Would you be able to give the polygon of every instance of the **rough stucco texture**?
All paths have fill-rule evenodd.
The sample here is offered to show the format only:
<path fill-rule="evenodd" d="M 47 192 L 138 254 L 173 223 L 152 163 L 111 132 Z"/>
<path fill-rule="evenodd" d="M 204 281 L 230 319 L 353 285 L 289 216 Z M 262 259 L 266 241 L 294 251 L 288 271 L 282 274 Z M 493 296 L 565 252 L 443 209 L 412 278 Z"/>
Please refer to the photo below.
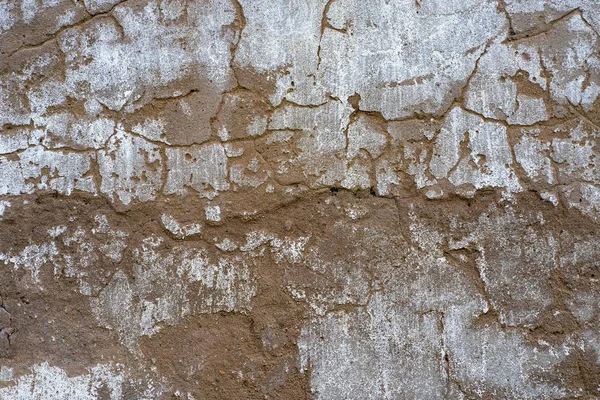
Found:
<path fill-rule="evenodd" d="M 0 399 L 291 399 L 599 399 L 600 387 L 600 2 L 593 0 L 0 0 Z"/>

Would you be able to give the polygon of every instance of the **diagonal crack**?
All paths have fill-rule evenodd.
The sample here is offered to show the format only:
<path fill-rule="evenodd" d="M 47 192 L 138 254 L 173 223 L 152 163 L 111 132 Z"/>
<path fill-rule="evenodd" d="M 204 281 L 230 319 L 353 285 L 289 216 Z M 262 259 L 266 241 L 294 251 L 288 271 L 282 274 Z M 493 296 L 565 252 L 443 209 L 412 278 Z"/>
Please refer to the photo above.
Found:
<path fill-rule="evenodd" d="M 79 21 L 73 24 L 65 25 L 53 33 L 51 37 L 44 41 L 39 43 L 23 46 L 15 50 L 6 56 L 7 59 L 13 56 L 22 51 L 30 50 L 40 48 L 44 46 L 49 43 L 56 41 L 59 36 L 65 31 L 72 28 L 82 25 L 92 20 L 103 16 L 112 15 L 112 11 L 118 6 L 132 0 L 124 0 L 114 5 L 107 11 L 95 14 L 90 14 L 86 10 L 87 16 Z M 119 22 L 117 20 L 117 25 L 120 26 Z"/>
<path fill-rule="evenodd" d="M 524 31 L 518 33 L 514 32 L 506 39 L 502 42 L 503 44 L 518 41 L 530 39 L 547 34 L 554 29 L 555 25 L 560 24 L 560 23 L 569 19 L 575 15 L 579 15 L 583 21 L 583 17 L 580 9 L 576 8 L 547 23 L 540 27 L 531 29 Z"/>
<path fill-rule="evenodd" d="M 336 28 L 332 26 L 329 22 L 327 15 L 331 6 L 336 0 L 328 0 L 323 9 L 320 27 L 320 33 L 319 42 L 317 50 L 317 57 L 318 61 L 316 70 L 318 70 L 321 64 L 322 59 L 321 56 L 321 45 L 324 34 L 326 29 L 331 29 L 341 33 L 346 34 L 346 30 Z"/>

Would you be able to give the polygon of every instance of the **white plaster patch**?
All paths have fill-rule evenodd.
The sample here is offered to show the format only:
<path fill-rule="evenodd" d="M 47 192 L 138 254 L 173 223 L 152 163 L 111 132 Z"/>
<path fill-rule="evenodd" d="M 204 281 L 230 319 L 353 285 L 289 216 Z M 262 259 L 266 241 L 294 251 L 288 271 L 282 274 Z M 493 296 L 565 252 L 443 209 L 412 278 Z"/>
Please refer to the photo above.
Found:
<path fill-rule="evenodd" d="M 41 146 L 29 147 L 18 155 L 18 160 L 13 161 L 6 157 L 0 157 L 0 195 L 17 195 L 27 193 L 32 193 L 37 190 L 53 190 L 69 196 L 74 190 L 96 193 L 96 189 L 93 179 L 89 175 L 91 167 L 90 159 L 92 155 L 81 153 L 72 153 L 46 150 Z"/>
<path fill-rule="evenodd" d="M 144 381 L 130 378 L 123 371 L 121 366 L 105 365 L 101 364 L 88 368 L 89 373 L 75 376 L 68 376 L 64 370 L 55 366 L 51 366 L 47 363 L 42 363 L 31 367 L 32 374 L 24 375 L 14 379 L 15 384 L 11 386 L 0 388 L 0 398 L 7 400 L 20 400 L 24 399 L 41 400 L 62 400 L 67 399 L 90 400 L 100 399 L 100 388 L 109 395 L 110 400 L 120 400 L 124 395 L 123 388 L 125 382 L 137 387 L 140 395 L 146 398 L 152 398 L 161 394 L 164 390 L 158 383 L 151 380 Z"/>
<path fill-rule="evenodd" d="M 143 201 L 154 200 L 162 185 L 162 161 L 159 147 L 141 138 L 133 136 L 118 128 L 117 133 L 111 137 L 106 149 L 98 151 L 98 160 L 100 168 L 100 174 L 102 178 L 101 191 L 109 196 L 113 200 L 117 199 L 127 206 L 134 200 Z"/>
<path fill-rule="evenodd" d="M 438 179 L 447 178 L 455 187 L 467 184 L 473 185 L 477 189 L 488 187 L 497 187 L 504 188 L 509 192 L 520 192 L 522 188 L 512 166 L 513 162 L 511 151 L 507 139 L 506 129 L 503 125 L 485 121 L 478 116 L 468 113 L 456 106 L 448 115 L 435 143 L 434 150 L 429 166 L 433 176 Z M 471 153 L 465 156 L 461 154 L 461 144 L 465 140 Z"/>
<path fill-rule="evenodd" d="M 2 221 L 2 217 L 4 214 L 7 208 L 7 207 L 11 207 L 11 202 L 9 201 L 4 200 L 0 200 L 0 221 Z"/>
<path fill-rule="evenodd" d="M 234 21 L 234 9 L 224 0 L 214 0 L 207 3 L 189 3 L 185 9 L 187 17 L 183 23 L 177 20 L 177 13 L 166 12 L 163 20 L 160 2 L 150 1 L 143 7 L 135 8 L 125 5 L 114 8 L 113 13 L 119 25 L 109 19 L 99 19 L 88 25 L 67 30 L 59 38 L 61 49 L 66 55 L 67 66 L 65 84 L 66 91 L 75 99 L 94 99 L 112 110 L 118 110 L 140 98 L 144 90 L 165 95 L 170 85 L 176 85 L 178 81 L 191 76 L 190 71 L 200 67 L 204 76 L 211 81 L 216 91 L 222 91 L 229 87 L 232 76 L 229 67 L 230 50 L 228 37 L 221 35 L 222 29 Z M 86 5 L 94 12 L 108 9 L 115 3 L 108 1 L 88 0 Z M 89 59 L 85 64 L 78 61 L 82 58 Z M 185 47 L 196 49 L 189 52 Z M 210 42 L 211 46 L 203 45 Z"/>
<path fill-rule="evenodd" d="M 136 262 L 133 266 L 133 280 L 120 269 L 115 273 L 107 287 L 95 298 L 90 298 L 90 303 L 99 323 L 118 332 L 121 342 L 133 353 L 140 353 L 137 341 L 140 336 L 151 336 L 160 330 L 162 324 L 174 325 L 187 315 L 195 313 L 212 313 L 220 311 L 235 312 L 244 312 L 251 309 L 251 301 L 256 293 L 254 279 L 251 275 L 246 259 L 233 255 L 213 260 L 208 256 L 205 250 L 181 246 L 165 251 L 161 246 L 164 239 L 155 235 L 145 239 L 142 247 L 133 250 Z"/>
<path fill-rule="evenodd" d="M 209 221 L 213 222 L 217 222 L 221 221 L 221 211 L 220 206 L 216 205 L 215 206 L 209 205 L 207 205 L 205 209 L 206 220 Z"/>
<path fill-rule="evenodd" d="M 30 272 L 32 285 L 40 285 L 41 283 L 39 276 L 42 265 L 55 260 L 53 259 L 59 255 L 58 249 L 53 241 L 48 243 L 39 244 L 32 244 L 25 247 L 20 253 L 16 254 L 9 253 L 7 254 L 0 254 L 0 261 L 4 261 L 5 264 L 12 263 L 15 270 L 24 269 Z"/>
<path fill-rule="evenodd" d="M 226 179 L 227 175 L 227 158 L 223 146 L 219 144 L 212 144 L 204 146 L 191 146 L 185 149 L 168 148 L 166 151 L 168 175 L 166 184 L 164 190 L 165 194 L 172 194 L 185 195 L 188 191 L 187 187 L 197 191 L 200 197 L 204 197 L 213 198 L 220 191 L 228 190 L 230 186 Z"/>
<path fill-rule="evenodd" d="M 163 226 L 176 237 L 179 239 L 184 239 L 187 237 L 200 234 L 202 230 L 202 226 L 199 224 L 189 224 L 182 226 L 171 216 L 163 212 L 161 219 Z"/>
<path fill-rule="evenodd" d="M 444 12 L 441 5 L 423 6 L 418 2 L 406 0 L 388 3 L 351 0 L 339 0 L 331 3 L 327 17 L 333 29 L 325 29 L 322 37 L 320 54 L 321 62 L 317 75 L 325 90 L 344 100 L 356 93 L 360 94 L 360 110 L 381 112 L 385 119 L 397 119 L 416 114 L 439 114 L 444 112 L 474 69 L 476 60 L 483 52 L 487 42 L 494 38 L 503 36 L 507 23 L 505 17 L 497 11 L 495 2 L 453 2 L 448 13 Z"/>

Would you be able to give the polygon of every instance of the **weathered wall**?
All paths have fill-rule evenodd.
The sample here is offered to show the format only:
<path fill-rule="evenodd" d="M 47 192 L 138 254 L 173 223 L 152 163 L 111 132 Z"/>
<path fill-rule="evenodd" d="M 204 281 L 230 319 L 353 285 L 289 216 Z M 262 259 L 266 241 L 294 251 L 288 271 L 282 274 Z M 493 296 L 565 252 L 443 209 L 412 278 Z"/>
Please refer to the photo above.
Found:
<path fill-rule="evenodd" d="M 0 399 L 594 399 L 600 397 L 600 143 L 600 3 L 596 0 L 65 0 L 0 0 Z"/>

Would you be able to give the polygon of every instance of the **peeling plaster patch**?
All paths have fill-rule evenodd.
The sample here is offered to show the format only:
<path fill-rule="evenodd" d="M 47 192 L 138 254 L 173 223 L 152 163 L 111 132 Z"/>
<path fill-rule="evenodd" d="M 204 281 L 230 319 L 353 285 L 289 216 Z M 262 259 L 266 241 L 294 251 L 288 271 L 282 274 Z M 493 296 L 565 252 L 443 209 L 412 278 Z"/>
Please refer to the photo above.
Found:
<path fill-rule="evenodd" d="M 334 96 L 344 100 L 355 93 L 360 94 L 360 110 L 378 111 L 387 119 L 398 119 L 417 114 L 440 114 L 444 112 L 474 69 L 476 61 L 482 54 L 489 40 L 502 36 L 507 23 L 503 15 L 496 12 L 495 2 L 463 3 L 445 14 L 438 6 L 420 9 L 414 1 L 405 0 L 398 2 L 383 3 L 348 0 L 338 0 L 331 4 L 327 17 L 335 29 L 325 29 L 321 43 L 321 63 L 318 72 L 319 82 Z"/>
<path fill-rule="evenodd" d="M 185 195 L 188 191 L 187 187 L 197 191 L 200 197 L 204 197 L 213 198 L 220 191 L 228 190 L 230 186 L 226 179 L 227 175 L 227 158 L 223 146 L 219 144 L 214 144 L 203 146 L 192 146 L 186 149 L 166 149 L 168 175 L 166 185 L 164 189 L 166 194 L 172 194 Z"/>
<path fill-rule="evenodd" d="M 253 231 L 246 234 L 246 242 L 243 246 L 239 247 L 242 252 L 254 251 L 262 245 L 271 241 L 277 237 L 273 234 L 262 231 Z"/>
<path fill-rule="evenodd" d="M 473 238 L 491 242 L 477 250 L 486 257 L 488 265 L 481 274 L 494 304 L 490 304 L 464 268 L 450 264 L 441 251 L 445 239 L 438 232 L 438 238 L 429 238 L 437 232 L 413 216 L 413 223 L 420 249 L 411 249 L 403 263 L 395 268 L 364 305 L 354 302 L 343 310 L 317 314 L 303 327 L 298 344 L 301 370 L 310 371 L 312 394 L 317 398 L 430 398 L 492 397 L 534 399 L 542 398 L 555 399 L 577 396 L 581 387 L 534 380 L 541 369 L 547 373 L 558 369 L 575 349 L 575 343 L 569 340 L 556 346 L 545 343 L 532 344 L 521 331 L 502 328 L 498 322 L 492 320 L 481 326 L 475 320 L 488 314 L 492 306 L 505 307 L 497 302 L 498 296 L 508 293 L 496 286 L 502 281 L 497 274 L 498 270 L 507 274 L 507 283 L 514 285 L 524 279 L 512 277 L 522 265 L 527 265 L 522 274 L 528 275 L 532 264 L 525 259 L 544 253 L 551 264 L 555 257 L 551 249 L 537 247 L 544 244 L 545 238 L 525 233 L 527 243 L 523 245 L 522 259 L 510 265 L 511 256 L 502 255 L 512 246 L 512 228 L 519 225 L 508 214 L 502 231 L 495 228 L 501 220 L 482 218 L 476 223 L 491 231 L 489 235 L 475 232 Z M 507 295 L 517 296 L 515 305 L 523 307 L 525 317 L 532 301 L 550 289 L 529 293 L 542 276 L 546 276 L 549 265 L 534 267 L 539 275 Z M 295 289 L 291 293 L 302 302 L 306 299 L 306 291 Z M 500 261 L 488 254 L 499 246 Z M 518 296 L 531 297 L 519 303 Z M 519 314 L 511 314 L 508 318 L 515 318 Z M 546 307 L 543 302 L 535 306 Z"/>
<path fill-rule="evenodd" d="M 150 120 L 146 119 L 143 124 L 138 124 L 132 128 L 132 132 L 136 133 L 142 136 L 151 141 L 159 141 L 164 143 L 169 144 L 165 138 L 165 122 L 162 120 Z"/>
<path fill-rule="evenodd" d="M 292 264 L 300 262 L 304 257 L 305 247 L 311 236 L 300 237 L 295 240 L 285 237 L 283 240 L 275 238 L 269 243 L 272 246 L 276 261 L 279 260 L 284 259 Z"/>
<path fill-rule="evenodd" d="M 102 178 L 101 191 L 106 194 L 112 199 L 118 198 L 123 204 L 128 205 L 134 200 L 145 201 L 154 200 L 162 184 L 162 163 L 159 147 L 143 139 L 131 135 L 118 129 L 116 134 L 110 139 L 106 149 L 98 151 L 98 159 L 100 167 L 100 174 Z"/>
<path fill-rule="evenodd" d="M 72 153 L 46 150 L 41 146 L 33 146 L 18 154 L 18 160 L 13 161 L 6 157 L 0 157 L 0 195 L 17 195 L 27 193 L 32 193 L 37 190 L 53 190 L 63 194 L 69 195 L 76 190 L 95 193 L 96 189 L 92 178 L 89 174 L 91 167 L 90 160 L 92 155 L 80 153 Z"/>
<path fill-rule="evenodd" d="M 315 399 L 345 398 L 350 399 L 407 398 L 422 399 L 446 399 L 447 380 L 444 369 L 439 317 L 434 313 L 419 315 L 398 307 L 387 307 L 387 302 L 376 295 L 369 307 L 349 312 L 334 312 L 310 323 L 303 328 L 299 342 L 301 372 L 311 371 L 311 390 Z M 337 378 L 343 376 L 343 381 Z"/>
<path fill-rule="evenodd" d="M 571 185 L 563 187 L 563 193 L 566 198 L 568 207 L 578 209 L 584 214 L 595 220 L 600 219 L 600 189 L 594 185 L 582 183 L 584 184 Z"/>
<path fill-rule="evenodd" d="M 119 110 L 141 98 L 144 92 L 152 93 L 152 97 L 164 97 L 185 78 L 195 78 L 193 71 L 211 81 L 209 85 L 216 91 L 224 91 L 229 87 L 232 76 L 229 67 L 229 42 L 233 37 L 221 34 L 223 28 L 233 22 L 234 10 L 226 1 L 217 0 L 206 3 L 190 3 L 184 10 L 187 16 L 184 22 L 178 19 L 178 15 L 166 13 L 162 19 L 160 2 L 148 2 L 144 7 L 136 8 L 124 4 L 113 9 L 115 21 L 108 18 L 96 19 L 92 23 L 65 31 L 59 38 L 61 49 L 66 55 L 67 66 L 65 84 L 66 93 L 78 99 L 95 99 L 112 110 Z M 86 6 L 99 11 L 111 6 L 94 2 Z M 81 63 L 80 59 L 89 59 L 88 63 Z M 212 46 L 204 46 L 204 42 L 211 42 Z M 186 51 L 188 46 L 196 51 Z M 146 56 L 137 57 L 140 52 Z"/>
<path fill-rule="evenodd" d="M 244 312 L 251 309 L 251 299 L 256 295 L 256 288 L 246 260 L 235 255 L 220 258 L 213 262 L 203 249 L 192 249 L 187 246 L 177 247 L 170 251 L 163 250 L 161 237 L 152 236 L 145 239 L 141 247 L 134 250 L 136 262 L 133 266 L 133 279 L 129 278 L 122 270 L 118 270 L 113 276 L 109 284 L 97 298 L 90 298 L 90 303 L 99 323 L 118 332 L 121 341 L 132 353 L 139 353 L 137 341 L 140 336 L 151 336 L 158 332 L 163 324 L 174 325 L 187 315 L 198 313 L 212 313 L 220 311 L 235 312 Z"/>
<path fill-rule="evenodd" d="M 520 142 L 515 145 L 514 149 L 516 160 L 525 171 L 530 179 L 539 180 L 544 180 L 550 184 L 554 184 L 554 173 L 552 167 L 550 158 L 546 155 L 550 147 L 548 143 L 542 143 L 534 137 L 537 132 L 524 132 Z"/>
<path fill-rule="evenodd" d="M 543 2 L 532 0 L 506 0 L 506 9 L 511 17 L 513 28 L 517 33 L 529 31 L 534 31 L 539 28 L 538 24 L 544 26 L 556 21 L 567 15 L 571 14 L 573 10 L 579 10 L 584 18 L 590 22 L 597 29 L 600 25 L 598 18 L 600 8 L 597 2 L 593 0 L 554 0 Z"/>
<path fill-rule="evenodd" d="M 578 118 L 550 128 L 543 127 L 534 129 L 521 130 L 521 140 L 513 147 L 516 159 L 534 185 L 546 191 L 546 184 L 554 185 L 556 193 L 562 192 L 569 207 L 577 208 L 585 214 L 595 218 L 595 208 L 596 200 L 593 194 L 595 185 L 600 184 L 600 171 L 596 161 L 598 154 L 596 146 L 596 141 L 600 134 L 596 127 L 584 119 Z M 552 203 L 558 204 L 559 200 L 557 196 Z"/>
<path fill-rule="evenodd" d="M 237 244 L 235 242 L 228 238 L 224 238 L 222 241 L 216 244 L 216 247 L 223 251 L 228 252 L 234 251 L 238 248 Z"/>
<path fill-rule="evenodd" d="M 14 369 L 6 366 L 2 366 L 0 369 L 0 381 L 7 382 L 5 381 L 10 381 L 14 380 Z"/>
<path fill-rule="evenodd" d="M 199 234 L 201 233 L 202 229 L 201 225 L 197 224 L 189 224 L 182 226 L 171 216 L 163 212 L 161 219 L 164 227 L 176 237 L 179 239 L 184 239 L 187 237 Z"/>
<path fill-rule="evenodd" d="M 5 212 L 7 207 L 11 207 L 11 203 L 8 201 L 4 200 L 0 200 L 0 221 L 2 221 L 2 216 L 3 216 Z"/>
<path fill-rule="evenodd" d="M 528 125 L 549 119 L 543 99 L 529 97 L 519 93 L 519 79 L 525 80 L 531 87 L 537 88 L 541 92 L 548 89 L 548 81 L 545 76 L 542 67 L 538 48 L 529 44 L 517 44 L 513 46 L 501 43 L 494 43 L 480 59 L 477 70 L 470 81 L 466 96 L 466 107 L 488 118 L 506 120 L 511 124 Z"/>
<path fill-rule="evenodd" d="M 400 184 L 400 179 L 396 173 L 388 160 L 383 160 L 376 166 L 376 170 L 377 192 L 382 196 L 387 196 L 391 194 L 391 188 L 396 185 Z"/>
<path fill-rule="evenodd" d="M 547 119 L 549 115 L 543 102 L 538 96 L 534 98 L 516 92 L 520 84 L 514 79 L 521 75 L 521 90 L 527 86 L 540 94 L 541 90 L 548 90 L 552 98 L 559 104 L 566 106 L 570 104 L 582 106 L 587 112 L 600 94 L 600 83 L 598 74 L 593 72 L 600 61 L 597 55 L 599 43 L 597 33 L 584 18 L 588 18 L 597 28 L 599 22 L 596 16 L 600 10 L 595 2 L 586 0 L 541 2 L 537 1 L 507 1 L 507 10 L 511 15 L 512 28 L 523 32 L 514 32 L 522 39 L 515 44 L 507 43 L 494 43 L 479 63 L 477 72 L 471 81 L 467 96 L 467 107 L 490 118 L 505 119 L 510 123 L 527 125 Z M 565 45 L 559 49 L 556 45 L 557 40 Z M 555 107 L 555 112 L 565 112 L 561 107 Z M 542 11 L 546 13 L 538 14 L 537 18 L 530 17 Z M 541 26 L 536 26 L 545 19 Z"/>
<path fill-rule="evenodd" d="M 69 377 L 65 371 L 58 367 L 50 366 L 47 362 L 30 367 L 33 374 L 21 376 L 14 380 L 15 384 L 11 386 L 0 388 L 0 397 L 7 400 L 28 399 L 52 400 L 71 399 L 92 400 L 100 398 L 102 392 L 108 395 L 111 400 L 116 400 L 122 398 L 125 384 L 137 386 L 140 395 L 148 398 L 160 395 L 164 389 L 157 383 L 150 380 L 145 382 L 129 378 L 122 370 L 122 366 L 104 365 L 100 364 L 89 368 L 87 374 Z"/>
<path fill-rule="evenodd" d="M 117 330 L 122 342 L 131 352 L 137 352 L 137 336 L 146 335 L 150 336 L 158 330 L 154 325 L 152 318 L 155 306 L 153 303 L 134 303 L 134 294 L 127 277 L 120 269 L 113 276 L 108 286 L 104 288 L 97 299 L 91 299 L 90 302 L 99 323 L 109 328 Z"/>
<path fill-rule="evenodd" d="M 540 195 L 541 198 L 551 203 L 555 206 L 556 206 L 560 203 L 559 202 L 557 195 L 553 193 L 546 192 L 542 192 Z"/>
<path fill-rule="evenodd" d="M 30 145 L 35 143 L 43 134 L 41 130 L 37 130 L 33 132 L 29 132 L 26 130 L 18 130 L 15 132 L 7 133 L 0 136 L 0 154 L 9 154 L 17 151 L 26 149 Z"/>
<path fill-rule="evenodd" d="M 42 142 L 47 148 L 63 148 L 67 147 L 77 149 L 101 149 L 106 145 L 108 140 L 115 132 L 115 121 L 106 118 L 88 119 L 79 119 L 72 115 L 67 113 L 61 113 L 57 114 L 53 114 L 45 118 L 35 118 L 36 124 L 45 126 L 44 138 Z"/>
<path fill-rule="evenodd" d="M 597 33 L 583 20 L 578 13 L 565 21 L 560 21 L 552 32 L 547 37 L 541 51 L 545 67 L 552 73 L 552 79 L 549 86 L 550 94 L 559 104 L 566 105 L 571 104 L 581 106 L 585 111 L 590 111 L 600 92 L 600 76 L 597 72 L 600 61 L 598 54 L 600 43 Z M 557 50 L 553 44 L 558 40 L 564 41 L 566 39 L 564 50 Z M 593 72 L 589 72 L 591 67 Z"/>
<path fill-rule="evenodd" d="M 269 129 L 286 130 L 290 129 L 302 131 L 297 140 L 298 156 L 288 161 L 294 169 L 282 166 L 278 172 L 282 175 L 289 175 L 300 172 L 310 183 L 312 187 L 333 186 L 341 186 L 348 189 L 365 189 L 370 187 L 370 178 L 371 160 L 358 153 L 362 147 L 373 156 L 377 156 L 385 146 L 386 138 L 384 133 L 378 131 L 377 127 L 362 119 L 355 123 L 350 124 L 350 116 L 352 112 L 352 108 L 338 101 L 331 101 L 316 108 L 304 108 L 291 105 L 278 109 L 272 116 L 269 125 Z M 364 139 L 360 136 L 361 131 L 366 133 Z"/>
<path fill-rule="evenodd" d="M 387 138 L 386 134 L 368 119 L 364 116 L 360 116 L 357 121 L 353 122 L 348 128 L 348 148 L 347 153 L 348 157 L 353 158 L 357 156 L 361 150 L 367 152 L 369 156 L 376 160 L 383 152 L 387 144 Z"/>
<path fill-rule="evenodd" d="M 81 293 L 88 296 L 96 295 L 107 283 L 106 278 L 97 266 L 107 261 L 119 262 L 127 245 L 127 233 L 111 228 L 105 215 L 97 214 L 95 218 L 96 227 L 91 230 L 80 228 L 70 230 L 64 225 L 55 226 L 47 230 L 48 242 L 27 245 L 20 251 L 11 250 L 7 253 L 0 253 L 0 259 L 6 264 L 12 264 L 15 270 L 23 269 L 30 272 L 32 289 L 37 288 L 45 292 L 40 277 L 43 267 L 52 268 L 55 279 L 65 278 L 76 278 Z"/>
<path fill-rule="evenodd" d="M 183 268 L 187 268 L 188 280 L 192 282 L 198 282 L 202 285 L 199 295 L 201 299 L 197 312 L 206 313 L 214 313 L 219 311 L 234 312 L 246 312 L 252 308 L 252 299 L 257 293 L 255 283 L 248 266 L 249 260 L 239 256 L 219 258 L 216 264 L 203 265 L 192 260 L 183 263 Z"/>
<path fill-rule="evenodd" d="M 487 311 L 478 300 L 476 292 L 457 271 L 421 254 L 412 259 L 434 275 L 412 275 L 408 270 L 400 270 L 397 279 L 405 279 L 402 284 L 388 285 L 384 291 L 374 295 L 367 306 L 343 312 L 332 312 L 311 321 L 304 327 L 298 344 L 302 371 L 310 369 L 313 395 L 317 398 L 340 397 L 358 399 L 393 397 L 407 397 L 420 399 L 476 396 L 505 394 L 512 398 L 563 398 L 578 392 L 549 384 L 532 384 L 529 377 L 535 376 L 538 366 L 548 369 L 556 368 L 572 349 L 541 346 L 531 347 L 519 333 L 506 333 L 494 325 L 481 329 L 471 329 L 472 319 Z M 507 362 L 511 363 L 511 368 L 505 368 Z M 347 378 L 340 381 L 339 375 Z"/>
<path fill-rule="evenodd" d="M 48 262 L 50 262 L 59 254 L 55 243 L 51 242 L 38 245 L 34 244 L 26 246 L 19 254 L 0 254 L 0 260 L 4 261 L 5 264 L 11 263 L 17 271 L 19 269 L 24 269 L 29 271 L 31 277 L 31 281 L 34 285 L 38 285 L 41 283 L 39 277 L 41 267 Z"/>
<path fill-rule="evenodd" d="M 11 28 L 15 24 L 16 18 L 12 12 L 14 7 L 14 3 L 8 2 L 4 2 L 0 4 L 0 32 L 4 32 Z"/>
<path fill-rule="evenodd" d="M 321 90 L 313 88 L 313 80 L 310 75 L 315 73 L 318 67 L 318 53 L 321 19 L 327 0 L 316 0 L 309 3 L 299 0 L 286 0 L 273 2 L 269 0 L 240 0 L 244 13 L 246 24 L 234 60 L 237 65 L 243 68 L 250 68 L 265 73 L 275 73 L 276 91 L 270 97 L 271 102 L 277 106 L 285 96 L 302 104 L 318 104 L 323 102 L 325 96 Z M 285 95 L 292 88 L 298 92 Z"/>
<path fill-rule="evenodd" d="M 477 189 L 488 187 L 496 187 L 505 188 L 507 192 L 521 192 L 522 188 L 512 167 L 513 161 L 511 151 L 507 140 L 506 129 L 503 125 L 485 121 L 480 117 L 467 112 L 455 106 L 449 113 L 435 143 L 429 167 L 433 175 L 437 179 L 447 178 L 453 185 L 458 186 L 468 184 L 472 185 Z M 461 144 L 464 140 L 470 151 L 469 155 L 463 156 L 461 150 Z"/>
<path fill-rule="evenodd" d="M 96 14 L 102 12 L 106 12 L 110 10 L 114 6 L 118 4 L 121 0 L 84 0 L 85 8 L 92 14 Z"/>
<path fill-rule="evenodd" d="M 220 206 L 216 205 L 214 206 L 208 205 L 207 207 L 206 205 L 205 213 L 207 221 L 215 222 L 219 222 L 221 219 L 221 213 Z"/>
<path fill-rule="evenodd" d="M 454 249 L 467 248 L 466 243 L 471 242 L 477 250 L 475 262 L 489 294 L 492 307 L 498 311 L 501 322 L 509 326 L 522 326 L 533 329 L 550 309 L 552 305 L 551 286 L 551 275 L 557 267 L 556 262 L 559 246 L 555 237 L 550 233 L 541 233 L 533 227 L 541 225 L 539 221 L 531 221 L 531 217 L 515 215 L 514 211 L 509 208 L 503 212 L 492 207 L 466 228 L 472 234 L 450 245 Z M 509 292 L 505 291 L 508 286 L 513 289 Z M 528 221 L 531 227 L 525 227 Z"/>
<path fill-rule="evenodd" d="M 596 181 L 600 175 L 599 175 L 595 160 L 597 152 L 594 149 L 595 143 L 587 138 L 584 140 L 577 141 L 572 138 L 566 139 L 554 138 L 552 141 L 552 159 L 560 164 L 559 169 L 561 180 L 565 180 Z"/>
<path fill-rule="evenodd" d="M 580 388 L 565 388 L 551 383 L 541 382 L 531 383 L 538 370 L 551 371 L 559 367 L 561 361 L 565 359 L 575 346 L 554 347 L 542 344 L 535 346 L 528 345 L 523 336 L 515 332 L 503 332 L 497 325 L 478 330 L 469 329 L 465 324 L 466 320 L 460 323 L 461 315 L 450 315 L 445 323 L 446 331 L 445 342 L 451 350 L 453 357 L 452 368 L 456 371 L 456 379 L 460 381 L 462 387 L 475 395 L 482 396 L 485 392 L 493 397 L 502 396 L 510 398 L 537 399 L 541 398 L 558 399 L 576 396 Z"/>

